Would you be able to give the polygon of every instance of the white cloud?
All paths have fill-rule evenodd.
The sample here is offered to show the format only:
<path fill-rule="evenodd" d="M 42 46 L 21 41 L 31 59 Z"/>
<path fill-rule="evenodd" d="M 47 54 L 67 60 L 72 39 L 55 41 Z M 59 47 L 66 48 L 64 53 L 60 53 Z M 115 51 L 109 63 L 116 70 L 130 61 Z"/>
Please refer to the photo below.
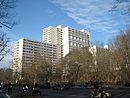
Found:
<path fill-rule="evenodd" d="M 45 10 L 45 12 L 52 16 L 52 15 L 55 16 L 56 16 L 56 13 L 51 9 L 49 8 Z"/>
<path fill-rule="evenodd" d="M 120 32 L 118 31 L 121 29 L 123 28 L 121 27 L 126 27 L 129 23 L 130 25 L 130 15 L 121 15 L 121 10 L 116 11 L 112 12 L 109 12 L 109 11 L 112 7 L 114 2 L 112 1 L 114 0 L 51 0 L 49 1 L 56 5 L 60 8 L 71 18 L 79 24 L 83 25 L 87 28 L 96 32 L 109 34 L 114 33 Z M 123 9 L 123 7 L 128 7 L 126 6 L 130 5 L 130 2 L 125 2 L 119 5 L 119 9 Z"/>

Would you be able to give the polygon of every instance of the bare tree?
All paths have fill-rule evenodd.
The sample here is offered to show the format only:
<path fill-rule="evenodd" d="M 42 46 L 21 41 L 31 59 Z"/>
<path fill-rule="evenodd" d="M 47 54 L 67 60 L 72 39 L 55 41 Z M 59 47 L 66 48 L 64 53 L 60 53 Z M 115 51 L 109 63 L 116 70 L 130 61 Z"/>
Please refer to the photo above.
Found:
<path fill-rule="evenodd" d="M 10 12 L 10 10 L 14 8 L 15 6 L 15 4 L 17 0 L 0 0 L 0 22 L 1 26 L 4 26 L 11 29 L 11 28 L 17 23 L 13 21 L 13 17 Z"/>
<path fill-rule="evenodd" d="M 112 12 L 110 11 L 116 11 L 120 10 L 122 15 L 129 14 L 130 12 L 130 1 L 128 0 L 114 0 L 112 8 L 108 11 Z M 126 6 L 126 4 L 127 4 L 127 5 Z"/>
<path fill-rule="evenodd" d="M 15 4 L 17 0 L 0 0 L 0 29 L 3 25 L 4 26 L 11 29 L 14 25 L 15 24 L 17 23 L 13 21 L 13 18 L 10 12 L 10 10 L 14 8 L 15 6 Z M 6 36 L 6 34 L 0 31 L 0 62 L 2 60 L 9 51 L 9 49 L 7 49 L 9 41 L 9 40 Z"/>
<path fill-rule="evenodd" d="M 8 45 L 9 41 L 9 38 L 7 38 L 5 33 L 0 33 L 0 61 L 4 58 L 9 51 Z"/>
<path fill-rule="evenodd" d="M 96 49 L 96 58 L 95 56 L 96 64 L 96 75 L 95 73 L 96 78 L 101 80 L 102 81 L 107 82 L 105 83 L 119 84 L 126 83 L 124 82 L 129 81 L 130 71 L 130 30 L 128 29 L 127 31 L 123 31 L 117 36 L 116 37 L 111 44 L 110 44 L 108 49 L 104 49 L 102 46 L 98 45 Z M 93 75 L 94 77 L 94 72 Z"/>
<path fill-rule="evenodd" d="M 118 61 L 116 63 L 116 68 L 117 68 L 119 72 L 118 76 L 120 81 L 124 82 L 129 80 L 130 76 L 129 78 L 130 73 L 129 69 L 130 71 L 130 30 L 129 29 L 126 31 L 121 32 L 121 34 L 117 36 L 115 40 L 114 39 L 115 52 L 114 52 L 116 57 L 118 57 Z"/>
<path fill-rule="evenodd" d="M 112 79 L 111 76 L 113 76 L 112 69 L 111 71 L 112 67 L 112 53 L 111 49 L 107 48 L 109 49 L 106 49 L 100 46 L 97 46 L 97 47 L 96 51 L 97 49 L 96 56 L 96 79 L 98 79 L 107 83 L 109 82 L 109 84 Z"/>
<path fill-rule="evenodd" d="M 52 76 L 52 65 L 49 64 L 49 61 L 48 63 L 46 59 L 43 54 L 42 56 L 40 53 L 36 52 L 36 50 L 34 50 L 34 54 L 32 55 L 35 57 L 32 57 L 32 62 L 30 66 L 26 63 L 22 65 L 23 67 L 22 71 L 22 75 L 23 81 L 30 82 L 30 83 L 41 82 L 46 82 L 50 81 L 50 80 Z"/>
<path fill-rule="evenodd" d="M 7 68 L 9 69 L 3 68 L 1 68 L 0 71 L 1 76 L 0 81 L 6 82 L 5 83 L 13 81 L 12 80 L 12 69 Z"/>
<path fill-rule="evenodd" d="M 90 52 L 88 47 L 83 47 L 85 48 L 76 49 L 72 50 L 64 59 L 63 62 L 62 66 L 63 64 L 63 69 L 65 72 L 65 79 L 67 79 L 67 81 L 73 82 L 84 81 L 88 81 L 84 78 L 88 77 L 88 74 L 90 74 L 90 70 L 93 62 L 92 59 L 92 54 Z"/>

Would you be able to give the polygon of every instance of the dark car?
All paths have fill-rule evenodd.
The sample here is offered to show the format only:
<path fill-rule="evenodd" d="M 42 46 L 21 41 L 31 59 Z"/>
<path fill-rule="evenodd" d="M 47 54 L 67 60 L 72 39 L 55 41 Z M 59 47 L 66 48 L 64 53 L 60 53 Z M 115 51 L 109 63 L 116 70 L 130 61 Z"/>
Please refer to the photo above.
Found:
<path fill-rule="evenodd" d="M 0 93 L 1 93 L 5 92 L 5 88 L 2 86 L 0 86 Z"/>
<path fill-rule="evenodd" d="M 40 95 L 41 97 L 42 93 L 41 90 L 37 87 L 38 88 L 33 88 L 32 93 L 34 95 Z"/>
<path fill-rule="evenodd" d="M 48 82 L 44 83 L 39 86 L 41 89 L 49 89 L 50 87 L 50 83 Z"/>
<path fill-rule="evenodd" d="M 4 93 L 0 93 L 0 98 L 11 98 L 8 94 Z"/>
<path fill-rule="evenodd" d="M 85 82 L 79 82 L 75 84 L 75 87 L 81 88 L 85 88 L 89 85 Z"/>
<path fill-rule="evenodd" d="M 129 87 L 130 87 L 130 82 L 127 82 L 123 85 Z"/>
<path fill-rule="evenodd" d="M 61 83 L 63 82 L 59 83 L 55 83 L 52 87 L 53 90 L 65 90 L 69 88 L 69 86 L 65 83 Z"/>

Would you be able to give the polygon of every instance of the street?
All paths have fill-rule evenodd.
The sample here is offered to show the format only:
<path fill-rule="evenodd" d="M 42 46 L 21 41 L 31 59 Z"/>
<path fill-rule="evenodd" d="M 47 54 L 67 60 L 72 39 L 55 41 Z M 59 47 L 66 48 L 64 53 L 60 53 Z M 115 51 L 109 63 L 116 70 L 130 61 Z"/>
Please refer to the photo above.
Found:
<path fill-rule="evenodd" d="M 15 88 L 12 94 L 9 95 L 13 95 L 13 98 L 62 98 L 60 97 L 65 98 L 89 98 L 90 94 L 90 89 L 82 88 L 71 88 L 67 90 L 61 91 L 54 90 L 50 89 L 44 89 L 40 90 L 42 91 L 42 96 L 34 96 L 30 93 L 32 92 L 30 91 L 27 93 L 23 94 L 20 90 L 19 88 L 19 91 L 17 87 L 17 89 Z M 130 98 L 130 87 L 110 87 L 112 88 L 108 88 L 107 90 L 110 94 L 111 92 L 112 98 Z"/>

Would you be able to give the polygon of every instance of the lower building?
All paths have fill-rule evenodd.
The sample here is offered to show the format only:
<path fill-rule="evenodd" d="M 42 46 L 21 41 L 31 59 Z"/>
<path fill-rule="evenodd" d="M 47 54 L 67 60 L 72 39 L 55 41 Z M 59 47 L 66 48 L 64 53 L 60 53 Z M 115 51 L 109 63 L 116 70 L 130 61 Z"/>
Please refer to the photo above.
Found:
<path fill-rule="evenodd" d="M 58 46 L 58 45 L 49 44 L 36 41 L 25 39 L 23 38 L 21 39 L 15 43 L 14 50 L 13 66 L 13 72 L 16 73 L 22 73 L 22 70 L 27 67 L 30 66 L 31 66 L 35 63 L 39 61 L 36 60 L 44 59 L 48 64 L 53 66 L 52 69 L 53 67 L 52 71 L 55 71 L 55 66 L 54 66 L 61 57 L 60 56 L 60 52 L 59 54 L 57 50 Z"/>

